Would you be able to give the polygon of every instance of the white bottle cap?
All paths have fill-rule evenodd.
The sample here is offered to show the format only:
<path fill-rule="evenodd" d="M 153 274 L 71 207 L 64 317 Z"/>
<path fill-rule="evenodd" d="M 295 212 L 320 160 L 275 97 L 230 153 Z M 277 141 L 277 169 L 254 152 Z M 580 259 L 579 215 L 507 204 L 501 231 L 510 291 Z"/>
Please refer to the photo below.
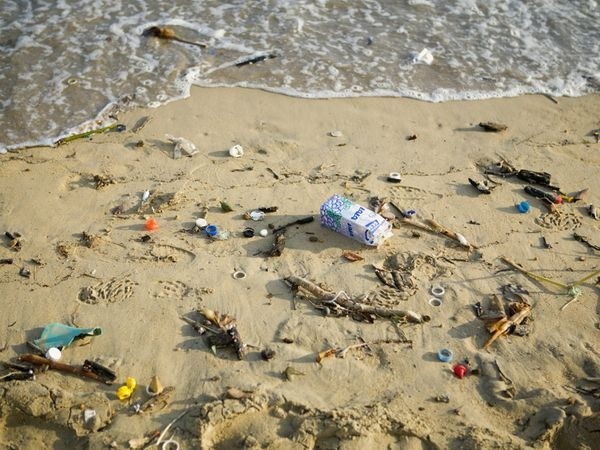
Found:
<path fill-rule="evenodd" d="M 52 347 L 47 350 L 47 351 L 45 355 L 47 359 L 51 360 L 52 361 L 58 361 L 60 360 L 62 355 L 60 350 L 56 347 Z"/>
<path fill-rule="evenodd" d="M 197 218 L 195 222 L 196 226 L 200 227 L 201 228 L 205 227 L 209 224 L 207 222 L 204 218 Z"/>

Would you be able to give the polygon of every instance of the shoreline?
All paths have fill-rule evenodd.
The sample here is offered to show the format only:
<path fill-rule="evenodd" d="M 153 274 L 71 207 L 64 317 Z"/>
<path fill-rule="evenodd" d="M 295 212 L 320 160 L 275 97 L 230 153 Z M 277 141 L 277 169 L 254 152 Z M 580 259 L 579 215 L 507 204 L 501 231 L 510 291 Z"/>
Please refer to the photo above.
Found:
<path fill-rule="evenodd" d="M 172 429 L 182 449 L 264 445 L 268 448 L 360 448 L 404 445 L 419 448 L 547 448 L 563 444 L 565 433 L 579 432 L 582 442 L 595 442 L 583 424 L 598 419 L 598 399 L 565 388 L 600 375 L 600 356 L 596 350 L 600 289 L 592 279 L 582 285 L 582 297 L 561 311 L 568 298 L 562 291 L 507 269 L 500 257 L 508 257 L 536 273 L 569 283 L 600 268 L 598 252 L 571 238 L 575 231 L 596 243 L 600 224 L 585 214 L 587 204 L 600 205 L 600 146 L 589 133 L 600 126 L 600 94 L 560 99 L 558 104 L 541 95 L 439 103 L 401 98 L 304 99 L 250 89 L 193 87 L 190 97 L 152 109 L 136 109 L 119 116 L 127 131 L 105 133 L 54 148 L 37 148 L 11 152 L 0 160 L 0 223 L 4 231 L 22 234 L 20 252 L 5 238 L 0 257 L 14 261 L 0 266 L 6 323 L 0 325 L 1 360 L 6 361 L 26 351 L 25 342 L 36 338 L 45 324 L 55 322 L 102 328 L 103 334 L 63 350 L 63 361 L 75 364 L 94 357 L 118 373 L 114 386 L 104 386 L 53 371 L 38 374 L 35 381 L 1 382 L 3 430 L 0 441 L 41 448 L 70 444 L 71 448 L 103 448 L 114 440 L 121 449 L 190 410 Z M 380 196 L 462 235 L 479 248 L 469 252 L 445 236 L 401 225 L 379 248 L 371 248 L 319 226 L 319 206 L 335 192 L 368 207 L 369 197 Z M 324 315 L 305 299 L 293 297 L 284 277 L 302 276 L 353 296 L 371 293 L 379 306 L 406 309 L 432 317 L 424 324 L 397 324 L 377 318 L 374 323 Z M 492 178 L 498 183 L 490 195 L 479 195 L 467 178 L 484 180 L 482 168 L 502 159 L 519 168 L 548 172 L 566 194 L 590 188 L 584 203 L 566 203 L 556 215 L 523 191 L 523 180 Z M 528 336 L 503 336 L 486 350 L 480 349 L 491 335 L 472 311 L 477 301 L 485 305 L 507 283 L 526 287 L 534 317 Z M 197 309 L 208 308 L 234 317 L 248 350 L 245 361 L 226 349 L 215 352 L 180 316 L 198 318 Z M 137 401 L 147 400 L 144 390 L 154 374 L 175 391 L 164 409 L 138 415 L 114 394 L 129 375 L 138 381 Z M 280 257 L 266 257 L 274 237 L 242 237 L 245 226 L 269 230 L 311 215 L 316 221 L 291 227 Z M 372 266 L 400 269 L 407 277 L 404 291 L 380 284 Z M 207 221 L 230 233 L 228 240 L 214 241 L 189 230 L 203 213 Z M 199 150 L 194 156 L 175 159 L 166 134 L 191 140 Z M 357 344 L 363 338 L 370 346 L 314 362 L 320 351 Z M 243 219 L 244 212 L 271 205 L 279 208 L 261 223 Z M 452 373 L 453 363 L 467 359 L 480 372 L 459 380 Z M 74 405 L 87 403 L 98 413 L 94 426 L 86 425 Z M 445 290 L 441 307 L 429 306 L 431 286 L 441 284 Z M 477 124 L 495 121 L 509 126 L 503 133 L 485 133 Z M 441 348 L 452 349 L 454 362 L 440 363 L 436 355 Z M 236 143 L 245 149 L 242 158 L 231 158 L 227 150 Z M 152 118 L 137 134 L 129 130 L 144 115 Z M 529 214 L 519 214 L 515 205 L 525 199 L 532 205 Z M 351 263 L 341 256 L 348 250 L 365 259 Z M 151 216 L 160 228 L 148 233 L 143 224 Z M 401 183 L 388 183 L 389 172 L 400 172 Z M 264 362 L 261 350 L 274 349 L 275 358 Z M 149 205 L 139 205 L 146 189 L 152 194 Z M 300 373 L 288 380 L 283 374 L 290 367 Z M 21 266 L 31 270 L 30 278 L 19 275 Z M 96 294 L 82 300 L 82 290 L 90 289 Z M 247 276 L 238 280 L 232 275 L 241 269 Z M 540 245 L 543 236 L 553 248 Z M 222 211 L 222 201 L 234 209 Z"/>

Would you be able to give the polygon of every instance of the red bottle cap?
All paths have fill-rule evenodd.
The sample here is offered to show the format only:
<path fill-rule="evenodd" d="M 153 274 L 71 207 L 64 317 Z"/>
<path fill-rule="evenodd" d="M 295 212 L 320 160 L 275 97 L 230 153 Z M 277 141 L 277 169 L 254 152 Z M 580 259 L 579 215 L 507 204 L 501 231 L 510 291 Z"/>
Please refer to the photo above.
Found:
<path fill-rule="evenodd" d="M 149 218 L 145 223 L 145 229 L 149 231 L 153 231 L 159 228 L 158 222 L 153 218 Z"/>
<path fill-rule="evenodd" d="M 460 379 L 464 378 L 466 375 L 468 370 L 466 366 L 462 364 L 457 364 L 459 365 L 454 366 L 453 371 L 456 377 Z"/>

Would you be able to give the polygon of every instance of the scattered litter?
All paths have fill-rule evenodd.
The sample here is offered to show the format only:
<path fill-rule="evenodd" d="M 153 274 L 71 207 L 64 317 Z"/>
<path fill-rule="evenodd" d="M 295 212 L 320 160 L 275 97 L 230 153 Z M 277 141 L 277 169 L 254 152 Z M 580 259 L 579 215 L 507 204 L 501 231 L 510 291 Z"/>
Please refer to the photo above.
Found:
<path fill-rule="evenodd" d="M 59 323 L 53 323 L 45 326 L 40 337 L 32 342 L 44 352 L 48 351 L 51 347 L 62 348 L 67 347 L 76 339 L 88 336 L 98 336 L 102 334 L 102 329 L 98 327 L 92 328 L 79 328 L 73 327 Z"/>
<path fill-rule="evenodd" d="M 246 227 L 242 233 L 244 237 L 249 238 L 254 237 L 255 235 L 255 231 L 253 228 L 249 227 Z"/>
<path fill-rule="evenodd" d="M 172 28 L 161 26 L 153 26 L 148 28 L 143 31 L 142 35 L 148 37 L 155 37 L 160 39 L 176 41 L 200 47 L 201 48 L 206 48 L 207 46 L 205 43 L 189 41 L 190 40 L 183 39 L 177 36 Z"/>
<path fill-rule="evenodd" d="M 556 194 L 546 192 L 531 186 L 525 186 L 524 191 L 528 194 L 537 198 L 548 201 L 548 202 L 556 204 L 560 204 L 564 201 L 561 196 Z"/>
<path fill-rule="evenodd" d="M 429 49 L 425 48 L 418 53 L 413 53 L 411 60 L 413 64 L 419 63 L 423 63 L 428 65 L 432 64 L 432 63 L 434 59 L 433 55 Z"/>
<path fill-rule="evenodd" d="M 164 389 L 164 388 L 158 377 L 159 376 L 154 375 L 151 379 L 151 380 L 150 384 L 146 387 L 146 393 L 152 396 L 156 396 L 162 393 Z"/>
<path fill-rule="evenodd" d="M 220 207 L 223 212 L 232 212 L 233 210 L 233 209 L 227 202 L 223 201 L 220 202 Z"/>
<path fill-rule="evenodd" d="M 477 181 L 473 179 L 469 178 L 468 179 L 468 180 L 473 187 L 474 187 L 480 192 L 484 194 L 491 194 L 491 189 L 492 191 L 493 187 L 490 187 L 488 182 L 487 180 L 481 181 Z"/>
<path fill-rule="evenodd" d="M 358 254 L 353 252 L 347 251 L 343 253 L 342 252 L 342 257 L 351 262 L 361 261 L 365 259 L 364 258 Z"/>
<path fill-rule="evenodd" d="M 529 212 L 530 208 L 530 206 L 528 202 L 526 201 L 521 201 L 521 202 L 517 204 L 517 209 L 518 209 L 520 213 L 524 214 Z"/>
<path fill-rule="evenodd" d="M 438 307 L 442 305 L 443 303 L 441 299 L 436 297 L 432 297 L 431 299 L 430 297 L 429 303 L 431 306 Z"/>
<path fill-rule="evenodd" d="M 237 270 L 232 274 L 233 278 L 238 280 L 243 279 L 245 279 L 247 275 L 246 274 L 245 272 L 241 270 Z"/>
<path fill-rule="evenodd" d="M 158 229 L 159 227 L 159 225 L 156 219 L 154 218 L 148 218 L 146 221 L 144 226 L 147 231 L 154 231 Z"/>
<path fill-rule="evenodd" d="M 432 296 L 433 295 L 437 297 L 442 297 L 445 293 L 445 289 L 440 285 L 434 285 L 431 289 Z"/>
<path fill-rule="evenodd" d="M 180 448 L 179 444 L 176 440 L 170 439 L 168 440 L 167 440 L 162 443 L 161 450 L 179 450 Z"/>
<path fill-rule="evenodd" d="M 256 210 L 255 211 L 251 211 L 248 215 L 249 218 L 254 221 L 259 221 L 264 219 L 265 215 L 264 211 Z"/>
<path fill-rule="evenodd" d="M 266 348 L 261 351 L 261 356 L 263 360 L 267 361 L 272 359 L 275 357 L 276 353 L 273 349 L 269 348 Z"/>
<path fill-rule="evenodd" d="M 202 229 L 206 227 L 208 224 L 208 222 L 203 218 L 199 218 L 195 220 L 195 224 L 198 228 Z"/>
<path fill-rule="evenodd" d="M 466 376 L 468 372 L 468 368 L 464 365 L 462 364 L 458 364 L 454 366 L 453 371 L 454 374 L 457 378 L 462 379 Z"/>
<path fill-rule="evenodd" d="M 344 136 L 342 132 L 338 130 L 333 130 L 335 131 L 331 131 L 327 134 L 331 137 L 335 137 L 336 138 Z"/>
<path fill-rule="evenodd" d="M 198 151 L 195 144 L 185 138 L 181 137 L 175 137 L 171 135 L 167 134 L 165 136 L 170 142 L 174 144 L 173 155 L 173 159 L 179 159 L 183 153 L 184 154 L 191 157 Z"/>
<path fill-rule="evenodd" d="M 326 227 L 332 230 L 363 243 L 373 246 L 377 246 L 392 235 L 391 224 L 380 215 L 345 198 L 335 194 L 324 202 L 320 209 L 321 224 Z"/>
<path fill-rule="evenodd" d="M 279 53 L 273 52 L 259 52 L 259 53 L 241 58 L 235 61 L 234 65 L 239 68 L 247 65 L 251 65 L 268 59 L 272 59 L 277 57 Z"/>
<path fill-rule="evenodd" d="M 131 377 L 126 378 L 126 383 L 118 388 L 116 394 L 119 400 L 125 400 L 129 399 L 132 395 L 135 389 L 137 384 L 135 379 Z"/>
<path fill-rule="evenodd" d="M 51 347 L 45 352 L 45 357 L 50 360 L 55 362 L 60 360 L 62 356 L 61 350 L 55 347 Z"/>
<path fill-rule="evenodd" d="M 399 183 L 402 181 L 401 178 L 401 174 L 398 172 L 390 172 L 388 175 L 387 180 L 388 182 L 395 183 Z"/>
<path fill-rule="evenodd" d="M 242 146 L 238 144 L 236 144 L 229 149 L 229 154 L 231 157 L 238 158 L 242 157 L 244 155 L 244 151 Z"/>
<path fill-rule="evenodd" d="M 479 126 L 485 130 L 483 131 L 492 132 L 499 132 L 507 130 L 507 126 L 503 124 L 492 122 L 481 122 L 480 121 Z"/>
<path fill-rule="evenodd" d="M 448 349 L 442 349 L 438 351 L 438 359 L 443 362 L 448 362 L 452 361 L 453 355 L 452 351 Z"/>
<path fill-rule="evenodd" d="M 207 225 L 205 228 L 205 232 L 207 236 L 211 238 L 216 237 L 218 233 L 218 229 L 217 226 L 213 225 Z"/>
<path fill-rule="evenodd" d="M 211 347 L 216 354 L 216 348 L 232 347 L 235 351 L 239 360 L 245 359 L 246 355 L 246 346 L 243 342 L 237 328 L 237 323 L 235 318 L 226 314 L 222 314 L 207 308 L 198 311 L 204 318 L 203 322 L 196 322 L 191 319 L 181 317 L 198 331 L 202 330 L 203 334 L 207 332 L 211 333 L 207 339 L 209 347 Z"/>
<path fill-rule="evenodd" d="M 268 235 L 268 230 L 266 229 L 261 229 L 259 233 L 261 237 L 267 237 Z"/>
<path fill-rule="evenodd" d="M 83 411 L 83 415 L 84 423 L 88 423 L 94 419 L 96 418 L 97 414 L 95 410 L 91 409 L 86 409 Z"/>
<path fill-rule="evenodd" d="M 142 195 L 141 202 L 144 203 L 149 199 L 150 195 L 150 191 L 149 190 L 145 190 Z"/>
<path fill-rule="evenodd" d="M 109 385 L 113 383 L 116 378 L 115 374 L 109 369 L 91 361 L 85 359 L 83 366 L 80 367 L 53 361 L 44 357 L 32 354 L 26 354 L 18 356 L 18 361 L 25 362 L 39 366 L 46 367 L 51 369 L 76 375 L 94 380 Z"/>

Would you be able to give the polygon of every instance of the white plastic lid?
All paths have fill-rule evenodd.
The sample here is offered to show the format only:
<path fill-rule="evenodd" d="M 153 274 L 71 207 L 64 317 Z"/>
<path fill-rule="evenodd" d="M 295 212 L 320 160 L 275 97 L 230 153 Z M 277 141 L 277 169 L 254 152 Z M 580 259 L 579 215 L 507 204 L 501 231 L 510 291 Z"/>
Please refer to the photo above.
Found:
<path fill-rule="evenodd" d="M 195 222 L 196 226 L 200 227 L 201 228 L 205 227 L 209 224 L 207 222 L 204 218 L 197 218 Z"/>
<path fill-rule="evenodd" d="M 52 361 L 58 361 L 60 360 L 62 355 L 60 350 L 56 347 L 52 347 L 47 350 L 46 354 L 46 358 Z"/>

